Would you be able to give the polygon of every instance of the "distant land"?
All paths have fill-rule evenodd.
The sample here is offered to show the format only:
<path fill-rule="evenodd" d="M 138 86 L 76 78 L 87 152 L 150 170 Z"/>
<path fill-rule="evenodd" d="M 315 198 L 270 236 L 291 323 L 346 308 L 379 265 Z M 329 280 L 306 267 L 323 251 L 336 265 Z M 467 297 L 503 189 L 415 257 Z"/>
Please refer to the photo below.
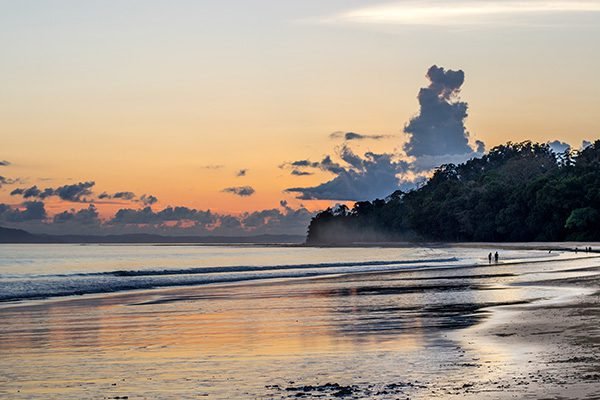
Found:
<path fill-rule="evenodd" d="M 308 245 L 339 244 L 362 242 L 424 241 L 455 242 L 531 242 L 600 241 L 600 139 L 581 150 L 569 150 L 559 153 L 554 152 L 548 144 L 530 142 L 510 143 L 493 148 L 488 154 L 457 165 L 449 164 L 440 166 L 429 180 L 419 188 L 406 192 L 396 191 L 385 199 L 357 202 L 351 210 L 343 204 L 323 211 L 313 218 L 309 226 L 307 241 Z"/>
<path fill-rule="evenodd" d="M 31 243 L 52 244 L 116 244 L 120 243 L 125 244 L 145 243 L 160 244 L 280 244 L 298 244 L 305 242 L 305 237 L 301 235 L 269 235 L 269 234 L 250 236 L 167 236 L 152 234 L 128 234 L 106 235 L 62 235 L 34 234 L 24 230 L 0 227 L 0 243 L 21 244 Z"/>

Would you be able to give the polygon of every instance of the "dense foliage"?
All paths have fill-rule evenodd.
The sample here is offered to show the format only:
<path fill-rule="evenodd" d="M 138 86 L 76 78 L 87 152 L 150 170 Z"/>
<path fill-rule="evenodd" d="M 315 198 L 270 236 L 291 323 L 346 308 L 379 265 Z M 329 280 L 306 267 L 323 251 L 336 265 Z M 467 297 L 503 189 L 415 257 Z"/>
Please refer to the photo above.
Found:
<path fill-rule="evenodd" d="M 357 202 L 352 209 L 342 206 L 325 210 L 314 217 L 309 225 L 308 243 L 332 243 L 366 241 L 405 240 L 478 241 L 533 241 L 600 240 L 600 139 L 583 150 L 555 154 L 548 145 L 529 142 L 514 143 L 498 146 L 482 157 L 473 159 L 459 165 L 449 164 L 441 166 L 422 187 L 406 193 L 397 191 L 384 200 Z"/>

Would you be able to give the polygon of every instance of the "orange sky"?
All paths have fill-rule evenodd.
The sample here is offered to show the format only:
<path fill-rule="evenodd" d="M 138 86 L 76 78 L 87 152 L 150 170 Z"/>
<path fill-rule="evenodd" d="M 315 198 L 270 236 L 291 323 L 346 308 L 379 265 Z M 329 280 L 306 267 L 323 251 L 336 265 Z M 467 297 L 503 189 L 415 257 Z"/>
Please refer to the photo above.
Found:
<path fill-rule="evenodd" d="M 469 103 L 467 127 L 475 139 L 483 140 L 488 148 L 507 141 L 560 139 L 577 146 L 585 139 L 595 139 L 600 131 L 598 108 L 600 56 L 590 50 L 597 47 L 600 29 L 594 12 L 561 11 L 560 26 L 545 27 L 536 19 L 510 28 L 500 22 L 477 25 L 471 20 L 467 28 L 444 26 L 443 15 L 434 14 L 437 22 L 394 20 L 381 24 L 334 17 L 357 9 L 359 2 L 333 1 L 326 6 L 314 1 L 293 5 L 264 1 L 222 5 L 181 1 L 178 7 L 168 7 L 164 2 L 87 4 L 60 2 L 10 4 L 0 18 L 3 88 L 0 94 L 0 158 L 13 164 L 0 170 L 2 176 L 22 179 L 25 186 L 53 187 L 81 181 L 96 181 L 94 193 L 124 191 L 153 194 L 159 198 L 158 206 L 179 205 L 230 213 L 277 207 L 280 200 L 318 210 L 332 201 L 300 201 L 282 190 L 296 186 L 314 186 L 333 177 L 323 171 L 311 176 L 293 177 L 280 164 L 301 159 L 319 160 L 342 143 L 328 138 L 335 130 L 395 136 L 388 139 L 350 144 L 355 151 L 399 152 L 402 148 L 404 124 L 418 112 L 417 92 L 428 83 L 423 74 L 432 63 L 466 72 L 461 98 Z M 222 192 L 225 187 L 252 185 L 256 194 L 245 198 Z M 0 202 L 15 204 L 22 200 L 8 194 L 16 185 L 0 188 Z M 48 210 L 82 205 L 47 201 Z M 103 214 L 110 214 L 117 206 L 99 205 Z M 246 177 L 235 176 L 239 169 L 249 169 Z"/>

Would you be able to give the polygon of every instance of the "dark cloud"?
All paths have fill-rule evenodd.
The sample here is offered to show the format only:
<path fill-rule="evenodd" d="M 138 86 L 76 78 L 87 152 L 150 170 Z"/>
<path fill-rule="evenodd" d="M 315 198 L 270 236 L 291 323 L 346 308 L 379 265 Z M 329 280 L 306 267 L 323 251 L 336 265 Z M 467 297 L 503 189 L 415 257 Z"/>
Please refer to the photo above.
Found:
<path fill-rule="evenodd" d="M 256 192 L 255 191 L 251 186 L 242 186 L 238 187 L 229 187 L 222 190 L 223 192 L 235 194 L 235 195 L 243 197 L 247 197 L 252 195 Z"/>
<path fill-rule="evenodd" d="M 187 233 L 237 235 L 270 233 L 275 234 L 304 234 L 313 214 L 303 207 L 294 209 L 285 202 L 281 202 L 282 209 L 270 209 L 244 213 L 238 216 L 234 215 L 222 215 L 213 213 L 209 210 L 204 211 L 185 207 L 168 207 L 159 211 L 153 211 L 149 206 L 139 210 L 129 209 L 121 209 L 115 214 L 114 218 L 106 223 L 106 227 L 125 227 L 141 229 L 145 231 L 182 234 Z"/>
<path fill-rule="evenodd" d="M 135 199 L 136 196 L 135 193 L 127 191 L 123 191 L 121 192 L 116 192 L 112 197 L 116 199 L 131 200 Z"/>
<path fill-rule="evenodd" d="M 47 216 L 44 203 L 39 201 L 25 201 L 20 209 L 4 204 L 0 204 L 0 221 L 7 222 L 17 222 L 40 221 L 45 220 Z"/>
<path fill-rule="evenodd" d="M 161 224 L 166 222 L 191 221 L 204 226 L 215 222 L 215 216 L 209 211 L 203 211 L 180 206 L 176 207 L 167 207 L 160 211 L 155 212 L 148 206 L 141 209 L 121 209 L 116 213 L 114 217 L 110 222 L 113 224 Z"/>
<path fill-rule="evenodd" d="M 226 215 L 216 214 L 208 210 L 201 210 L 180 206 L 174 207 L 170 206 L 156 211 L 149 207 L 139 209 L 123 208 L 117 211 L 113 217 L 104 221 L 99 217 L 96 207 L 91 203 L 87 208 L 78 210 L 72 209 L 61 212 L 48 218 L 42 201 L 24 202 L 20 208 L 0 203 L 0 223 L 5 226 L 25 229 L 34 233 L 65 234 L 103 234 L 150 233 L 172 235 L 230 235 L 235 236 L 257 234 L 304 234 L 313 214 L 301 206 L 295 210 L 287 202 L 282 201 L 279 208 L 270 209 L 244 213 L 240 215 Z"/>
<path fill-rule="evenodd" d="M 43 190 L 39 189 L 35 184 L 34 186 L 27 188 L 18 188 L 11 191 L 10 195 L 21 195 L 24 199 L 33 198 L 44 199 L 47 197 L 54 195 L 54 189 L 48 188 Z"/>
<path fill-rule="evenodd" d="M 282 201 L 281 205 L 283 209 L 271 209 L 263 210 L 242 214 L 239 218 L 241 224 L 246 231 L 256 234 L 261 233 L 286 234 L 295 233 L 305 233 L 307 227 L 313 214 L 303 207 L 296 209 L 290 208 L 286 202 Z"/>
<path fill-rule="evenodd" d="M 55 194 L 60 198 L 66 201 L 79 202 L 85 202 L 87 201 L 83 196 L 91 195 L 92 192 L 91 189 L 96 183 L 92 181 L 87 182 L 80 182 L 76 184 L 69 185 L 65 185 L 55 189 Z"/>
<path fill-rule="evenodd" d="M 430 85 L 420 90 L 418 97 L 420 108 L 419 112 L 404 128 L 405 133 L 410 135 L 409 141 L 403 147 L 407 155 L 416 157 L 429 156 L 467 155 L 466 159 L 474 156 L 475 150 L 469 145 L 469 134 L 465 127 L 464 122 L 467 116 L 468 103 L 459 100 L 458 95 L 464 80 L 464 74 L 462 70 L 454 71 L 433 65 L 427 72 L 427 77 L 430 81 Z M 483 142 L 479 141 L 476 145 L 478 152 L 482 152 L 484 148 Z"/>
<path fill-rule="evenodd" d="M 401 187 L 397 175 L 408 170 L 409 164 L 404 161 L 395 161 L 392 154 L 380 154 L 368 152 L 361 157 L 352 152 L 348 147 L 344 146 L 339 150 L 339 156 L 348 166 L 342 166 L 333 162 L 328 155 L 317 167 L 336 174 L 337 176 L 329 181 L 317 186 L 304 188 L 298 187 L 285 189 L 289 192 L 298 193 L 298 198 L 309 200 L 317 199 L 328 200 L 353 201 L 382 198 L 388 195 Z M 335 164 L 335 168 L 328 167 Z"/>
<path fill-rule="evenodd" d="M 485 152 L 485 144 L 478 139 L 471 145 L 469 141 L 470 137 L 464 123 L 467 116 L 468 103 L 461 101 L 458 97 L 465 78 L 464 71 L 447 70 L 434 65 L 426 72 L 430 83 L 427 87 L 421 89 L 418 95 L 420 109 L 417 115 L 409 121 L 404 130 L 409 139 L 403 146 L 404 154 L 386 154 L 366 153 L 362 156 L 354 153 L 345 144 L 338 152 L 338 157 L 342 160 L 342 164 L 336 162 L 328 155 L 320 161 L 300 160 L 284 163 L 279 167 L 290 169 L 292 175 L 306 175 L 312 169 L 319 169 L 336 175 L 334 178 L 318 186 L 302 188 L 298 187 L 286 189 L 290 192 L 298 193 L 300 199 L 342 200 L 353 201 L 385 197 L 397 189 L 410 190 L 434 168 L 446 163 L 459 163 Z M 353 132 L 333 132 L 330 138 L 342 138 L 346 141 L 369 139 L 383 139 L 387 135 L 366 135 Z"/>
<path fill-rule="evenodd" d="M 0 160 L 0 166 L 8 166 L 12 164 L 9 161 L 5 160 Z"/>
<path fill-rule="evenodd" d="M 18 178 L 14 179 L 5 177 L 4 176 L 0 176 L 0 188 L 5 185 L 10 185 L 19 183 L 23 182 Z"/>
<path fill-rule="evenodd" d="M 87 208 L 76 210 L 73 209 L 54 215 L 53 220 L 54 224 L 69 224 L 92 225 L 99 225 L 101 221 L 100 221 L 98 212 L 96 208 L 92 203 Z"/>
<path fill-rule="evenodd" d="M 555 141 L 550 141 L 546 143 L 550 146 L 551 150 L 558 154 L 559 153 L 563 153 L 571 148 L 571 147 L 568 143 L 559 141 L 560 140 L 553 140 Z"/>
<path fill-rule="evenodd" d="M 476 149 L 475 151 L 479 154 L 481 154 L 485 153 L 485 144 L 484 142 L 480 140 L 477 140 L 475 141 Z"/>
<path fill-rule="evenodd" d="M 12 195 L 20 195 L 24 198 L 36 198 L 42 200 L 52 196 L 56 196 L 65 201 L 78 202 L 88 202 L 89 200 L 83 196 L 88 196 L 92 194 L 91 188 L 95 185 L 95 182 L 91 181 L 87 182 L 80 182 L 76 184 L 61 186 L 57 188 L 46 188 L 42 190 L 35 185 L 28 188 L 18 188 L 9 193 Z"/>
<path fill-rule="evenodd" d="M 292 175 L 296 176 L 300 176 L 313 175 L 313 173 L 307 171 L 303 171 L 298 169 L 294 169 L 289 173 Z"/>
<path fill-rule="evenodd" d="M 390 135 L 373 135 L 361 134 L 353 132 L 345 132 L 337 131 L 330 134 L 330 138 L 334 139 L 338 139 L 342 138 L 346 141 L 359 140 L 371 139 L 372 140 L 379 140 L 391 137 Z"/>
<path fill-rule="evenodd" d="M 144 194 L 140 197 L 139 201 L 145 205 L 152 205 L 158 202 L 158 198 L 152 195 L 147 194 Z"/>
<path fill-rule="evenodd" d="M 340 164 L 333 162 L 331 156 L 327 155 L 320 161 L 313 162 L 309 160 L 299 160 L 285 163 L 280 165 L 279 168 L 286 169 L 292 169 L 292 175 L 307 175 L 302 173 L 303 168 L 311 168 L 318 169 L 336 174 L 342 172 L 344 168 Z M 299 172 L 294 173 L 294 170 Z"/>
<path fill-rule="evenodd" d="M 145 205 L 151 205 L 155 204 L 158 200 L 158 198 L 152 195 L 144 194 L 138 198 L 134 192 L 128 191 L 122 191 L 111 194 L 104 192 L 98 195 L 98 199 L 102 200 L 107 199 L 115 199 L 128 201 L 141 203 Z"/>
<path fill-rule="evenodd" d="M 237 177 L 243 177 L 247 175 L 248 169 L 240 169 L 236 174 Z"/>

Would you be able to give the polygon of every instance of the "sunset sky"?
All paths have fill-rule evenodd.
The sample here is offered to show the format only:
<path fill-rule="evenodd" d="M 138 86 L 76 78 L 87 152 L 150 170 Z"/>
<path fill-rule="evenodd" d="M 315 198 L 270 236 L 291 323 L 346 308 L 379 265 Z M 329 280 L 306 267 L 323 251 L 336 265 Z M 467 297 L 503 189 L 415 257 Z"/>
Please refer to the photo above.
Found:
<path fill-rule="evenodd" d="M 504 142 L 525 140 L 566 142 L 574 148 L 599 136 L 600 0 L 581 1 L 525 0 L 518 1 L 420 0 L 390 2 L 345 0 L 261 1 L 21 0 L 0 2 L 0 75 L 2 79 L 0 98 L 0 176 L 0 225 L 52 232 L 97 232 L 99 222 L 75 221 L 76 210 L 95 208 L 100 221 L 110 220 L 119 209 L 137 210 L 149 205 L 155 214 L 169 206 L 185 207 L 193 217 L 175 218 L 153 215 L 150 224 L 183 228 L 202 223 L 193 233 L 211 232 L 218 226 L 223 234 L 304 231 L 310 213 L 340 201 L 367 200 L 390 193 L 397 187 L 407 188 L 438 162 L 461 161 Z M 418 95 L 426 87 L 443 107 L 458 107 L 468 102 L 468 118 L 458 117 L 444 128 L 429 132 L 440 148 L 418 151 L 405 143 L 432 119 L 443 118 Z M 456 127 L 469 146 L 441 151 Z M 25 201 L 44 202 L 45 214 L 29 218 Z M 59 227 L 55 215 L 66 210 L 69 222 Z M 79 193 L 65 186 L 93 182 Z M 43 193 L 24 198 L 24 191 L 35 186 Z M 425 76 L 434 64 L 440 81 Z M 207 223 L 199 213 L 208 210 L 216 216 Z M 456 76 L 445 73 L 464 70 L 464 83 Z M 333 185 L 321 185 L 342 176 Z"/>

